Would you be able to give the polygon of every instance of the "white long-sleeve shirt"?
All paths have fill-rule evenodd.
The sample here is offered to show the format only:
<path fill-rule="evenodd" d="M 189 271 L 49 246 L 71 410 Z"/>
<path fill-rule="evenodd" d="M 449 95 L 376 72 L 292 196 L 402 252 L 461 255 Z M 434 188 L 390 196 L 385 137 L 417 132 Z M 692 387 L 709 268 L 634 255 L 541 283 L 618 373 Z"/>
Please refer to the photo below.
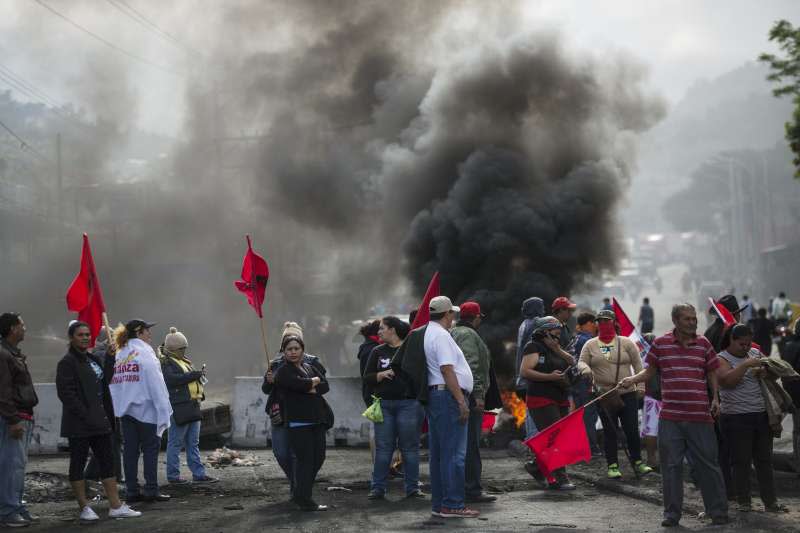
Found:
<path fill-rule="evenodd" d="M 115 371 L 110 387 L 116 417 L 130 416 L 142 422 L 157 425 L 157 435 L 160 437 L 165 429 L 169 428 L 172 409 L 167 388 L 164 381 L 159 360 L 151 346 L 140 339 L 132 339 L 116 354 Z"/>

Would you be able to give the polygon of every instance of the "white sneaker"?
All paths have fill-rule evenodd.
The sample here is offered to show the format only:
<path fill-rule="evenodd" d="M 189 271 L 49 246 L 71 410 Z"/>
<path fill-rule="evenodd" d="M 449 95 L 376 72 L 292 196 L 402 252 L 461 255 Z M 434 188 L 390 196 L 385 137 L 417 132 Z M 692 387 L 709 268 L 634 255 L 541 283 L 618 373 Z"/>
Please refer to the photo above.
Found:
<path fill-rule="evenodd" d="M 80 514 L 80 521 L 95 521 L 99 520 L 99 516 L 95 513 L 91 507 L 87 505 L 82 510 Z"/>
<path fill-rule="evenodd" d="M 109 508 L 109 518 L 123 518 L 138 517 L 142 515 L 142 513 L 131 508 L 127 504 L 123 503 L 118 509 Z"/>

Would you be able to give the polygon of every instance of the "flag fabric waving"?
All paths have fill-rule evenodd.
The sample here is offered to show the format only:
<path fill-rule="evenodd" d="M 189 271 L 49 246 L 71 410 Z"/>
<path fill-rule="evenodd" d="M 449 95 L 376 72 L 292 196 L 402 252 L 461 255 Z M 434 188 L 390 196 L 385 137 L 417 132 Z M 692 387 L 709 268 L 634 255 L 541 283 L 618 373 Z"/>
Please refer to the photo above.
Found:
<path fill-rule="evenodd" d="M 545 477 L 550 477 L 552 472 L 556 469 L 582 461 L 588 463 L 591 459 L 591 452 L 584 421 L 584 408 L 581 407 L 556 422 L 525 441 L 525 443 L 535 455 L 537 465 Z"/>
<path fill-rule="evenodd" d="M 269 269 L 267 263 L 264 258 L 259 255 L 253 250 L 250 235 L 246 236 L 248 249 L 243 259 L 241 275 L 241 279 L 234 282 L 236 288 L 247 296 L 248 303 L 255 311 L 259 318 L 263 318 L 262 307 L 264 301 L 266 288 L 269 277 Z"/>
<path fill-rule="evenodd" d="M 711 297 L 709 297 L 709 300 L 713 309 L 715 310 L 718 316 L 722 319 L 724 324 L 726 328 L 732 326 L 737 323 L 735 318 L 728 308 L 720 304 Z"/>
<path fill-rule="evenodd" d="M 72 282 L 66 294 L 67 310 L 78 313 L 78 320 L 85 322 L 89 325 L 91 334 L 91 345 L 93 346 L 103 324 L 103 313 L 106 311 L 102 292 L 92 256 L 88 235 L 84 233 L 83 238 L 82 252 L 79 272 Z"/>
<path fill-rule="evenodd" d="M 431 300 L 435 297 L 440 295 L 440 288 L 439 273 L 438 271 L 434 273 L 419 308 L 416 316 L 411 326 L 412 330 L 422 326 L 428 323 L 430 319 L 430 314 L 429 305 Z"/>
<path fill-rule="evenodd" d="M 650 347 L 628 316 L 624 311 L 616 298 L 613 298 L 612 303 L 612 307 L 618 323 L 620 327 L 620 335 L 629 337 L 637 346 L 644 359 L 644 354 L 648 352 Z"/>

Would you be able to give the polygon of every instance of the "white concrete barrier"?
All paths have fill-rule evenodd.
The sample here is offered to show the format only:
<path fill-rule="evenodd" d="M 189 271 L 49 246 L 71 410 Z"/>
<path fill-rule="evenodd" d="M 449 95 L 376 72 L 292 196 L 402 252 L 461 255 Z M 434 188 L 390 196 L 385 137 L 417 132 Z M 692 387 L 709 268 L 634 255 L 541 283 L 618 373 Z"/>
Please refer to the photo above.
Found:
<path fill-rule="evenodd" d="M 327 432 L 328 445 L 340 445 L 353 446 L 368 445 L 371 423 L 361 415 L 365 408 L 361 395 L 361 378 L 345 378 L 329 377 L 328 381 L 330 386 L 330 392 L 324 396 L 334 412 L 335 422 L 333 429 Z M 235 377 L 231 409 L 232 423 L 232 445 L 239 447 L 266 447 L 270 434 L 270 426 L 265 411 L 266 397 L 261 390 L 262 377 Z"/>
<path fill-rule="evenodd" d="M 39 401 L 38 405 L 34 408 L 34 423 L 33 434 L 28 454 L 34 455 L 54 453 L 58 452 L 59 445 L 66 446 L 68 441 L 60 436 L 62 405 L 57 396 L 55 383 L 35 383 L 34 385 Z"/>

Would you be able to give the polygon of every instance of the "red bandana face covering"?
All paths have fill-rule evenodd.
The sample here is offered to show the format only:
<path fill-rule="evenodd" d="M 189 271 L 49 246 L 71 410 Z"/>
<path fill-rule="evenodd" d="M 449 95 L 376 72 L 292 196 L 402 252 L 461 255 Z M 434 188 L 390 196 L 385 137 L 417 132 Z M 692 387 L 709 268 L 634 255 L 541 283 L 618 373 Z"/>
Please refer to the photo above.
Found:
<path fill-rule="evenodd" d="M 609 320 L 602 320 L 598 322 L 598 337 L 601 341 L 605 343 L 609 343 L 613 340 L 616 335 L 616 332 L 613 321 Z"/>

